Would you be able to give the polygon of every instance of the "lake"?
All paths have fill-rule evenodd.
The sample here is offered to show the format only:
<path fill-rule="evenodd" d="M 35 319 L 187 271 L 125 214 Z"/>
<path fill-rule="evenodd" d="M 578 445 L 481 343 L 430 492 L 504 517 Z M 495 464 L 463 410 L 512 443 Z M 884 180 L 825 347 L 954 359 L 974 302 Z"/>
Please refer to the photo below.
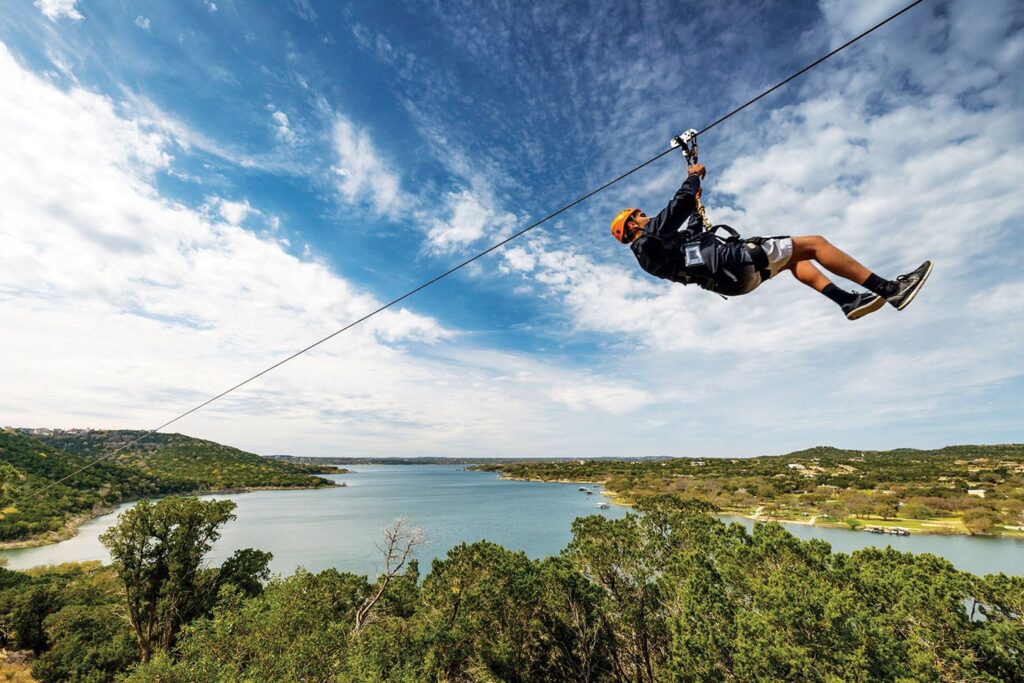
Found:
<path fill-rule="evenodd" d="M 254 547 L 273 552 L 272 570 L 287 575 L 300 566 L 316 572 L 328 568 L 376 576 L 382 568 L 377 548 L 382 528 L 399 516 L 425 531 L 428 542 L 417 555 L 424 575 L 432 562 L 458 543 L 486 539 L 539 558 L 557 554 L 571 539 L 571 522 L 577 517 L 592 514 L 621 519 L 628 510 L 614 505 L 603 511 L 595 506 L 605 501 L 600 487 L 590 486 L 596 493 L 592 497 L 578 491 L 580 485 L 500 480 L 495 473 L 468 471 L 457 465 L 377 465 L 352 467 L 353 473 L 327 477 L 347 485 L 333 489 L 268 491 L 220 496 L 237 502 L 236 519 L 223 527 L 223 535 L 210 553 L 210 564 L 218 564 L 239 548 Z M 1024 574 L 1024 542 L 1011 539 L 947 536 L 890 537 L 846 530 L 787 525 L 787 529 L 802 539 L 819 538 L 829 542 L 836 551 L 849 552 L 864 547 L 889 545 L 900 551 L 932 553 L 949 559 L 958 568 L 978 574 L 995 573 Z M 78 535 L 67 541 L 43 547 L 4 551 L 10 570 L 71 561 L 110 560 L 98 536 L 116 521 L 118 513 L 131 506 L 126 504 L 112 513 L 83 524 Z M 726 517 L 726 521 L 736 521 L 752 528 L 751 520 Z"/>

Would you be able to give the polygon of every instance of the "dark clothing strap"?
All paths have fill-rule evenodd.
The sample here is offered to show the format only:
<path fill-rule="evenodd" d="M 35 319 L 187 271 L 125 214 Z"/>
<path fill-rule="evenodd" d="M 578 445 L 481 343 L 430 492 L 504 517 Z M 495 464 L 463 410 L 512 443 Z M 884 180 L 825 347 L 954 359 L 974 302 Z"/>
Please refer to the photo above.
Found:
<path fill-rule="evenodd" d="M 700 187 L 700 178 L 696 175 L 689 175 L 667 206 L 646 225 L 642 235 L 631 243 L 631 249 L 643 269 L 654 276 L 683 284 L 693 284 L 726 295 L 740 295 L 753 290 L 760 282 L 770 278 L 768 259 L 757 238 L 742 240 L 730 229 L 730 238 L 724 239 L 704 230 L 703 221 L 696 210 L 696 194 Z M 691 249 L 698 245 L 701 264 L 687 266 L 685 251 L 688 243 Z"/>

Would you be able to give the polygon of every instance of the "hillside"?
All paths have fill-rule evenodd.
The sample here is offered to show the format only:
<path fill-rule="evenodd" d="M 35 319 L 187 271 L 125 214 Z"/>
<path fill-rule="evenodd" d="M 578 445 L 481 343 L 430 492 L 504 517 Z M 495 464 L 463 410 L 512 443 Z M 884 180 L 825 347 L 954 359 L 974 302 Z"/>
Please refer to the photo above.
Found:
<path fill-rule="evenodd" d="M 709 501 L 724 511 L 753 517 L 834 525 L 900 526 L 918 532 L 1024 535 L 1024 445 L 956 445 L 937 450 L 854 451 L 821 446 L 784 455 L 741 459 L 681 458 L 658 462 L 638 460 L 523 463 L 478 466 L 482 470 L 497 471 L 510 478 L 552 481 L 602 482 L 621 501 L 632 502 L 653 494 L 670 493 Z"/>
<path fill-rule="evenodd" d="M 212 442 L 177 434 L 157 434 L 115 456 L 92 465 L 60 484 L 55 483 L 96 459 L 141 436 L 145 432 L 128 430 L 106 431 L 15 430 L 10 428 L 0 431 L 0 539 L 0 543 L 16 541 L 51 542 L 72 534 L 78 522 L 124 501 L 145 496 L 260 488 L 309 488 L 333 485 L 314 474 L 341 471 L 330 468 L 284 463 Z"/>
<path fill-rule="evenodd" d="M 345 471 L 322 463 L 284 462 L 213 442 L 178 434 L 155 433 L 116 456 L 118 462 L 131 464 L 140 469 L 205 483 L 207 487 L 226 488 L 266 485 L 267 477 L 285 477 L 277 485 L 301 485 L 304 479 L 303 475 L 334 473 Z M 91 431 L 33 430 L 33 436 L 49 445 L 85 459 L 92 460 L 123 447 L 143 435 L 145 431 L 133 430 L 101 430 Z"/>

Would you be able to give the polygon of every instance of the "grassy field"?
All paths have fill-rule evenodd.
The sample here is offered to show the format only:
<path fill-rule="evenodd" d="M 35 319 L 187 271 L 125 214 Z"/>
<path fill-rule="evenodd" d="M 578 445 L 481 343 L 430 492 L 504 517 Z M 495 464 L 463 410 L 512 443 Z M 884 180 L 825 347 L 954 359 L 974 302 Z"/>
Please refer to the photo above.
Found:
<path fill-rule="evenodd" d="M 25 683 L 33 683 L 37 680 L 31 676 L 31 663 L 8 663 L 6 660 L 8 653 L 0 651 L 0 657 L 4 660 L 0 665 L 0 682 Z"/>

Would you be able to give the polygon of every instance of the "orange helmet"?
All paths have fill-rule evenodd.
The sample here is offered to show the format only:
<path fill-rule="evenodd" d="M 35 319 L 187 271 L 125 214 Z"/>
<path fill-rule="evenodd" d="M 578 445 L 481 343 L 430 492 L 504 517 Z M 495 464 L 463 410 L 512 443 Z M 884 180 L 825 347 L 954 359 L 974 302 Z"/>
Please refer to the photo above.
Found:
<path fill-rule="evenodd" d="M 623 244 L 627 244 L 631 241 L 625 234 L 625 228 L 627 220 L 641 210 L 637 208 L 627 208 L 617 214 L 611 224 L 611 232 L 614 237 Z"/>

